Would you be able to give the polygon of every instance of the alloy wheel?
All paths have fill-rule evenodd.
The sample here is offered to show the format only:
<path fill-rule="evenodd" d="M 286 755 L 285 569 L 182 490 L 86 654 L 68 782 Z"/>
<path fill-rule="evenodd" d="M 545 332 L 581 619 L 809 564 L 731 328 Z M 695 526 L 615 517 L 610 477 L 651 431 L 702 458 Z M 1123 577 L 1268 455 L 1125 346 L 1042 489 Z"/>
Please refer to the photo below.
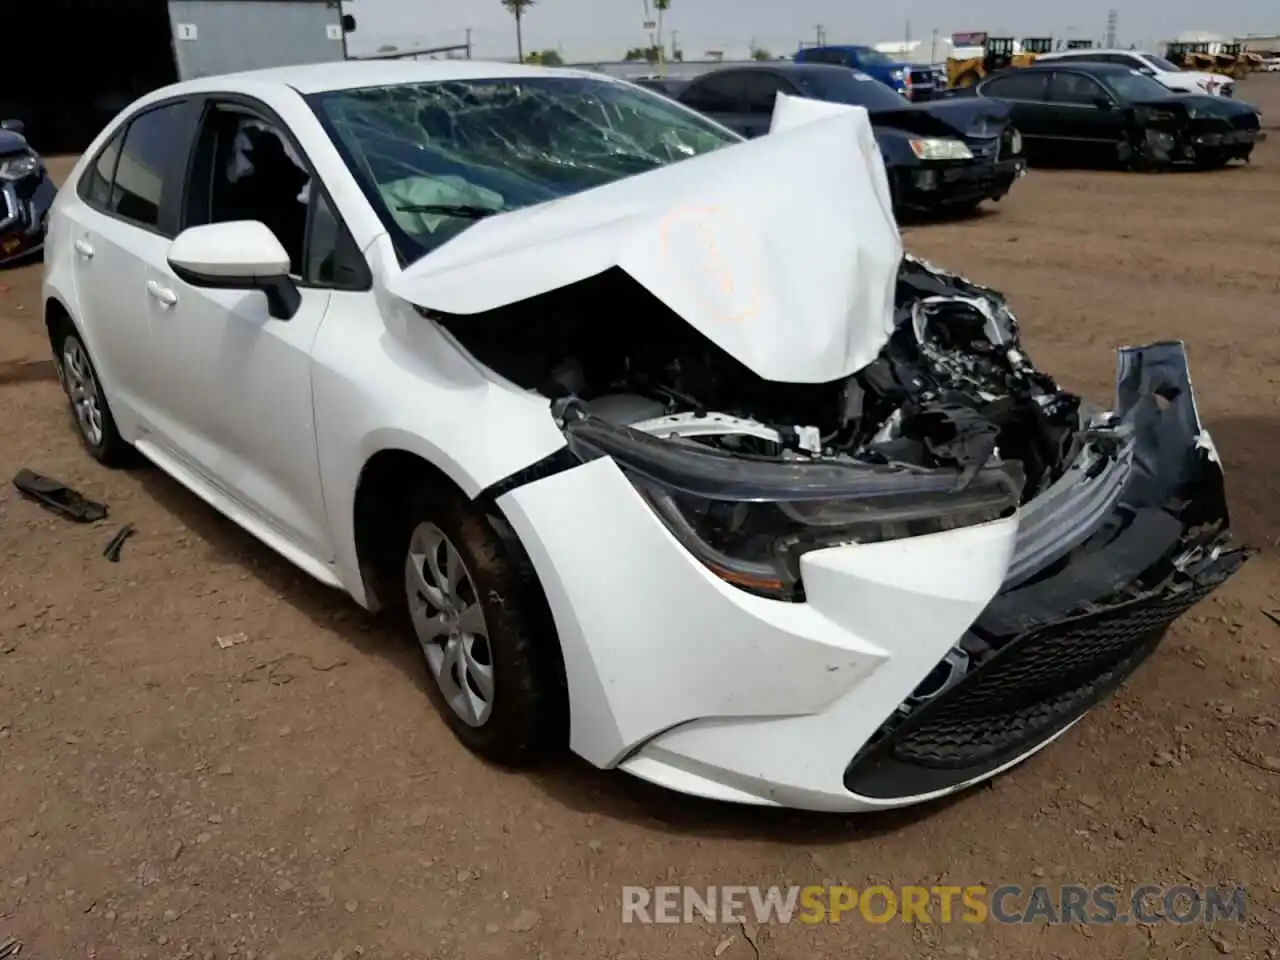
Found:
<path fill-rule="evenodd" d="M 494 675 L 488 628 L 471 575 L 454 545 L 439 527 L 429 522 L 417 524 L 411 535 L 405 567 L 405 584 L 412 623 L 432 675 L 449 706 L 461 720 L 471 727 L 482 727 L 492 715 L 494 699 Z"/>
<path fill-rule="evenodd" d="M 79 428 L 90 445 L 96 447 L 101 445 L 105 436 L 101 394 L 93 369 L 83 345 L 75 336 L 69 336 L 64 340 L 63 355 L 63 368 L 67 392 L 70 398 Z"/>

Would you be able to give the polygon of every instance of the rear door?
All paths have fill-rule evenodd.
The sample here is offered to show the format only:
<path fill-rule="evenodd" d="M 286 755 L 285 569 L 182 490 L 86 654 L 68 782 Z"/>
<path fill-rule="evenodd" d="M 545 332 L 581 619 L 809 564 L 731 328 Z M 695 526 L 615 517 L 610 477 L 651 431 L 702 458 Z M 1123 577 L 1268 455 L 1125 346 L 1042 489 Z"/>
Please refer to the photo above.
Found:
<path fill-rule="evenodd" d="M 1049 71 L 1026 69 L 995 76 L 981 83 L 978 89 L 982 96 L 1007 102 L 1010 106 L 1013 125 L 1022 134 L 1025 152 L 1033 157 L 1044 152 L 1051 147 L 1055 134 L 1047 102 L 1047 83 Z"/>
<path fill-rule="evenodd" d="M 164 359 L 157 351 L 151 323 L 153 294 L 148 285 L 149 264 L 164 261 L 171 238 L 176 234 L 178 196 L 195 116 L 192 100 L 176 100 L 145 108 L 127 121 L 91 161 L 76 188 L 81 202 L 69 208 L 68 221 L 73 238 L 75 283 L 85 335 L 122 430 L 131 438 L 154 422 L 159 397 L 156 378 Z"/>

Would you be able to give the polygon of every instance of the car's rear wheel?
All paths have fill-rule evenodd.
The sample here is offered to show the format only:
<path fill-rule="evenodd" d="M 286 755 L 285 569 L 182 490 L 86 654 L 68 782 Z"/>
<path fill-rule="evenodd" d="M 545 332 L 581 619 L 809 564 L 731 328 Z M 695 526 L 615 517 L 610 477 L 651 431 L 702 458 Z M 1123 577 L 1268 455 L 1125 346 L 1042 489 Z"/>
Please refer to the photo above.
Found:
<path fill-rule="evenodd" d="M 430 690 L 433 701 L 458 738 L 472 751 L 498 763 L 519 764 L 538 760 L 562 743 L 567 712 L 562 663 L 533 573 L 511 536 L 505 536 L 483 510 L 464 498 L 425 491 L 410 505 L 403 530 L 404 586 L 408 617 L 431 676 Z"/>
<path fill-rule="evenodd" d="M 90 454 L 106 466 L 127 466 L 136 461 L 135 449 L 121 437 L 95 367 L 77 331 L 70 330 L 62 333 L 57 347 L 58 365 L 61 381 L 68 398 L 81 441 Z"/>

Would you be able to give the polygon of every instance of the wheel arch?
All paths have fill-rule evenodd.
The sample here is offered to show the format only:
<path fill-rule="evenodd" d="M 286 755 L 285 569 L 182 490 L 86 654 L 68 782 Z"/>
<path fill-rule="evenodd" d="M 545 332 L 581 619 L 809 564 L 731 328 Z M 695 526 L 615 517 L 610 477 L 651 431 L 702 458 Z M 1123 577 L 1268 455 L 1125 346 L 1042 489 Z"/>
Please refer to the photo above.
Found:
<path fill-rule="evenodd" d="M 542 580 L 496 498 L 514 483 L 528 482 L 563 468 L 562 458 L 555 456 L 534 464 L 508 480 L 471 495 L 447 471 L 419 452 L 398 445 L 378 449 L 364 461 L 357 479 L 352 508 L 352 533 L 359 578 L 364 592 L 364 607 L 375 613 L 384 611 L 400 614 L 404 609 L 403 576 L 404 558 L 398 549 L 405 509 L 425 488 L 444 500 L 465 501 L 481 509 L 518 576 L 527 611 L 532 617 L 531 627 L 554 648 L 548 665 L 555 684 L 563 690 L 567 687 L 563 651 Z M 564 725 L 564 738 L 567 734 L 568 715 L 555 717 L 554 723 Z"/>

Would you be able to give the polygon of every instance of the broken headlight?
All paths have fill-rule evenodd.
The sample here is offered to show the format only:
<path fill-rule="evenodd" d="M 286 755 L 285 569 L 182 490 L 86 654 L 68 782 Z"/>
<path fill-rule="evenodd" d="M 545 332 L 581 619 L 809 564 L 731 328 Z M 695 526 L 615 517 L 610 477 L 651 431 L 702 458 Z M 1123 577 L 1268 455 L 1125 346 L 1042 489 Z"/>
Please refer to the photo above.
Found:
<path fill-rule="evenodd" d="M 910 140 L 910 147 L 917 158 L 924 160 L 938 161 L 947 160 L 968 160 L 973 159 L 972 150 L 962 141 L 957 139 L 941 138 L 927 138 Z"/>
<path fill-rule="evenodd" d="M 11 181 L 17 181 L 37 171 L 40 165 L 39 156 L 32 151 L 21 154 L 0 158 L 0 180 Z"/>
<path fill-rule="evenodd" d="M 984 467 L 962 484 L 960 471 L 924 469 L 827 460 L 787 459 L 729 454 L 694 441 L 665 440 L 609 424 L 592 417 L 581 417 L 565 425 L 570 448 L 584 460 L 611 456 L 674 536 L 710 570 L 734 586 L 777 600 L 803 600 L 799 558 L 808 551 L 846 544 L 894 540 L 975 525 L 1011 515 L 1020 503 L 1021 477 L 1005 467 Z"/>

